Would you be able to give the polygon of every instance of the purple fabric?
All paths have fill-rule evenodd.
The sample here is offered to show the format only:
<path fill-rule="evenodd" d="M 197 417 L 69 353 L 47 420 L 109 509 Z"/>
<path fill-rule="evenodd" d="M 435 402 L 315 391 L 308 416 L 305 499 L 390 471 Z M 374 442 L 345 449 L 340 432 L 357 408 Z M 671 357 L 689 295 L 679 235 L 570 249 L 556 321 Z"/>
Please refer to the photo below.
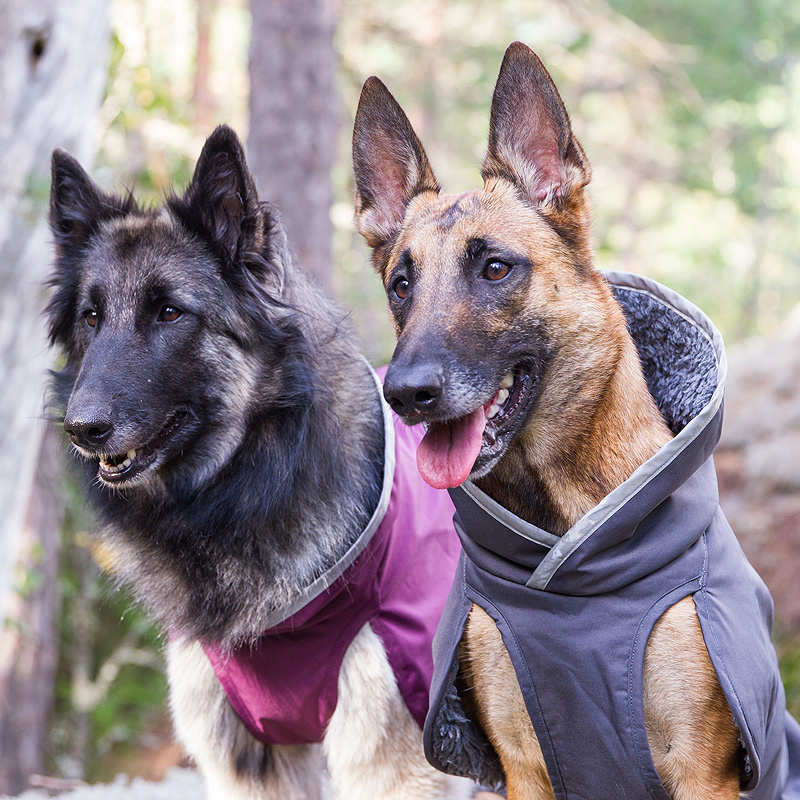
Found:
<path fill-rule="evenodd" d="M 420 478 L 416 464 L 416 449 L 422 435 L 421 426 L 409 429 L 394 414 L 396 469 L 387 513 L 364 551 L 336 582 L 288 620 L 266 631 L 253 648 L 242 648 L 227 655 L 211 644 L 203 646 L 233 708 L 255 738 L 267 744 L 295 744 L 320 742 L 336 706 L 338 675 L 345 652 L 360 629 L 368 622 L 382 641 L 405 702 L 421 728 L 428 709 L 432 671 L 432 640 L 454 576 L 460 548 L 453 526 L 453 505 L 446 491 L 433 490 Z"/>

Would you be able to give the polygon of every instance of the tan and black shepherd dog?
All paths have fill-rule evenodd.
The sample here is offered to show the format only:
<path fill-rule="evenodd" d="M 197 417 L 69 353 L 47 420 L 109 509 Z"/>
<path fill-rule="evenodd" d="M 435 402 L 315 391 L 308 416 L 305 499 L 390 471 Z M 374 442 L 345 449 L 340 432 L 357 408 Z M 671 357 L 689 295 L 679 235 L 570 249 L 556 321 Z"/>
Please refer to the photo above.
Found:
<path fill-rule="evenodd" d="M 555 85 L 538 57 L 525 44 L 513 43 L 506 52 L 493 97 L 488 150 L 482 169 L 483 188 L 459 194 L 442 193 L 420 142 L 403 111 L 380 80 L 371 77 L 364 86 L 355 124 L 356 223 L 373 251 L 373 263 L 385 283 L 398 342 L 384 394 L 407 422 L 429 421 L 429 433 L 417 456 L 420 469 L 429 484 L 454 487 L 470 477 L 478 487 L 519 517 L 555 534 L 562 534 L 673 437 L 651 397 L 623 313 L 604 278 L 593 267 L 589 204 L 585 191 L 592 172 Z M 644 673 L 645 721 L 653 759 L 660 781 L 673 798 L 738 798 L 737 730 L 705 645 L 691 596 L 672 606 L 658 621 L 646 647 Z M 539 800 L 555 794 L 508 654 L 493 619 L 473 604 L 461 650 L 461 671 L 474 695 L 477 718 L 502 762 L 509 800 Z M 507 399 L 511 379 L 534 382 L 539 365 L 547 373 L 539 392 L 519 392 L 520 408 L 495 418 L 496 407 Z M 541 352 L 528 355 L 529 373 L 514 378 L 511 359 L 522 341 L 540 343 Z"/>

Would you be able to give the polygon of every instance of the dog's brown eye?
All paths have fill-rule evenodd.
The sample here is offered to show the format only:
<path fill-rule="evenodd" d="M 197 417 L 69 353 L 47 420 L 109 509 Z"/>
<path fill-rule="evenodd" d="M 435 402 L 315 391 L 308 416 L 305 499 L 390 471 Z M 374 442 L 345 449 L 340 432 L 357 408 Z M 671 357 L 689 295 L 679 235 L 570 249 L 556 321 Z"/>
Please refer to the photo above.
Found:
<path fill-rule="evenodd" d="M 491 261 L 485 266 L 484 273 L 484 277 L 488 280 L 493 281 L 497 281 L 501 280 L 507 276 L 512 269 L 509 265 L 499 261 Z"/>
<path fill-rule="evenodd" d="M 175 322 L 181 317 L 183 312 L 178 308 L 171 306 L 164 306 L 161 310 L 158 317 L 159 321 L 168 322 Z"/>
<path fill-rule="evenodd" d="M 409 290 L 409 281 L 404 275 L 396 279 L 393 285 L 393 290 L 399 299 L 403 300 L 408 296 Z"/>
<path fill-rule="evenodd" d="M 87 324 L 91 328 L 95 328 L 98 322 L 98 315 L 96 311 L 92 309 L 90 309 L 84 312 L 84 318 Z"/>

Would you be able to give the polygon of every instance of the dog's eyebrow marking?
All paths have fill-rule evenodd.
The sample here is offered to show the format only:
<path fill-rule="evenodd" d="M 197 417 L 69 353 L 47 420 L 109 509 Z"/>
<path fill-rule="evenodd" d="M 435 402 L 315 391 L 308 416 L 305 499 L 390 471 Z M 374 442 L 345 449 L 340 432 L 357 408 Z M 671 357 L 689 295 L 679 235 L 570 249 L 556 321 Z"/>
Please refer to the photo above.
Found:
<path fill-rule="evenodd" d="M 91 302 L 95 309 L 99 310 L 104 305 L 105 299 L 105 294 L 99 284 L 94 283 L 89 287 L 87 294 L 89 301 Z"/>
<path fill-rule="evenodd" d="M 521 267 L 529 271 L 533 269 L 533 263 L 528 257 L 494 240 L 480 237 L 473 237 L 466 244 L 463 256 L 461 258 L 461 267 L 465 274 L 470 273 L 475 267 L 475 262 L 487 260 L 499 260 L 512 266 Z"/>
<path fill-rule="evenodd" d="M 440 213 L 437 219 L 438 227 L 443 231 L 449 230 L 461 219 L 467 214 L 469 210 L 464 208 L 462 204 L 463 197 L 458 197 L 454 203 Z"/>
<path fill-rule="evenodd" d="M 477 258 L 485 252 L 487 248 L 487 241 L 481 238 L 473 238 L 468 241 L 466 247 L 466 253 L 469 259 L 473 259 Z"/>
<path fill-rule="evenodd" d="M 403 250 L 403 251 L 398 259 L 394 272 L 401 270 L 410 273 L 414 273 L 416 268 L 414 259 L 408 247 Z"/>

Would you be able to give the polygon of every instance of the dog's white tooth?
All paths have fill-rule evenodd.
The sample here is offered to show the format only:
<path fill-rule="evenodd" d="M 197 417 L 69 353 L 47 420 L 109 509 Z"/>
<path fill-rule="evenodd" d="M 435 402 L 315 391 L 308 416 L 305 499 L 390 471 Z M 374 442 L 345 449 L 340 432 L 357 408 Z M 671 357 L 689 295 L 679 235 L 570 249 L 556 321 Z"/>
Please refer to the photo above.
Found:
<path fill-rule="evenodd" d="M 487 415 L 487 419 L 491 419 L 498 414 L 500 408 L 496 404 L 492 404 L 489 409 Z"/>
<path fill-rule="evenodd" d="M 133 461 L 136 457 L 136 449 L 132 449 L 127 452 L 127 458 L 131 461 Z"/>
<path fill-rule="evenodd" d="M 130 458 L 126 458 L 122 463 L 122 466 L 126 468 L 129 467 L 132 462 Z"/>
<path fill-rule="evenodd" d="M 513 372 L 509 372 L 502 380 L 500 384 L 502 389 L 508 389 L 514 384 L 514 379 Z"/>
<path fill-rule="evenodd" d="M 507 388 L 502 388 L 498 393 L 498 404 L 503 405 L 501 404 L 505 403 L 509 396 L 509 392 Z"/>

